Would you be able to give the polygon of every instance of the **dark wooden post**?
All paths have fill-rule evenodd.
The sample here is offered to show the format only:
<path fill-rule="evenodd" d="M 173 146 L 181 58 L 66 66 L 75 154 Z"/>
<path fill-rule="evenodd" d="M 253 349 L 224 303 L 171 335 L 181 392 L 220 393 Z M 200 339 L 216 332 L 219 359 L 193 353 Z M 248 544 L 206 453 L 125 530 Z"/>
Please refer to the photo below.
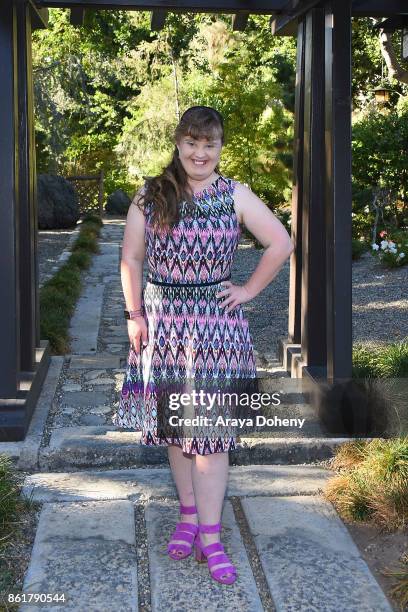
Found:
<path fill-rule="evenodd" d="M 326 313 L 325 225 L 324 194 L 324 134 L 324 10 L 320 8 L 313 8 L 306 14 L 305 51 L 304 141 L 302 248 L 302 270 L 301 355 L 295 358 L 291 375 L 301 377 L 306 373 L 301 370 L 307 366 L 308 373 L 316 372 L 317 367 L 325 374 L 326 358 L 326 327 L 325 323 Z"/>
<path fill-rule="evenodd" d="M 345 0 L 341 2 L 331 1 L 325 5 L 325 90 L 326 212 L 327 227 L 326 232 L 327 296 L 327 379 L 332 382 L 342 379 L 350 379 L 352 370 L 352 293 L 351 220 L 352 205 L 351 190 L 351 0 Z"/>
<path fill-rule="evenodd" d="M 1 284 L 2 292 L 0 324 L 1 347 L 0 354 L 0 404 L 2 409 L 12 403 L 18 388 L 20 356 L 20 311 L 19 288 L 19 254 L 17 246 L 19 242 L 18 231 L 18 191 L 17 118 L 18 114 L 17 101 L 17 84 L 15 76 L 17 72 L 16 59 L 16 16 L 12 0 L 3 0 L 0 9 L 0 73 L 1 93 L 0 116 L 0 201 L 1 221 L 0 226 L 1 262 Z M 0 429 L 4 424 L 4 419 L 0 411 Z"/>
<path fill-rule="evenodd" d="M 293 355 L 300 353 L 301 347 L 301 292 L 302 270 L 302 215 L 303 193 L 303 164 L 304 142 L 304 80 L 305 40 L 305 23 L 303 19 L 298 24 L 295 96 L 295 114 L 293 160 L 293 183 L 291 207 L 291 236 L 296 247 L 290 259 L 289 303 L 288 318 L 288 339 L 278 341 L 278 354 L 285 370 L 291 371 Z"/>
<path fill-rule="evenodd" d="M 2 89 L 2 101 L 0 109 L 0 209 L 2 222 L 0 226 L 0 242 L 2 249 L 0 281 L 4 298 L 1 302 L 0 331 L 1 344 L 0 359 L 0 441 L 15 441 L 24 439 L 32 415 L 50 362 L 49 342 L 39 340 L 37 287 L 36 240 L 37 225 L 35 211 L 35 168 L 32 83 L 31 78 L 31 31 L 29 6 L 25 0 L 4 0 L 0 7 L 0 81 Z"/>
<path fill-rule="evenodd" d="M 35 350 L 39 343 L 38 265 L 37 260 L 37 220 L 35 196 L 36 188 L 35 139 L 33 109 L 33 94 L 31 52 L 31 25 L 30 8 L 27 0 L 19 0 L 16 4 L 18 63 L 19 171 L 19 204 L 18 208 L 19 226 L 19 240 L 18 244 L 20 273 L 20 346 L 20 371 L 27 373 L 35 370 L 36 362 Z"/>

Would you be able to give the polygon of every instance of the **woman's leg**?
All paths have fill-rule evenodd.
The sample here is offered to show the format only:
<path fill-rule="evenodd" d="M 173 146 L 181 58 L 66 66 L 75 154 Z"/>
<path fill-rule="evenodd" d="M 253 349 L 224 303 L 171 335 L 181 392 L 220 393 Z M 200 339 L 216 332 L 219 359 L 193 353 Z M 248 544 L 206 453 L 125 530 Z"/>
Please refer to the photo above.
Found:
<path fill-rule="evenodd" d="M 168 445 L 168 456 L 173 478 L 177 489 L 180 503 L 185 506 L 192 506 L 196 505 L 192 481 L 192 455 L 187 455 L 183 454 L 182 449 L 175 445 Z M 181 514 L 180 520 L 183 522 L 197 524 L 198 520 L 197 514 Z M 171 541 L 177 543 L 182 542 L 179 540 L 173 540 Z"/>
<path fill-rule="evenodd" d="M 210 455 L 196 455 L 193 457 L 192 474 L 192 478 L 196 503 L 198 509 L 199 521 L 202 524 L 215 524 L 221 521 L 221 515 L 228 478 L 228 473 L 229 461 L 227 452 L 221 452 Z M 209 534 L 207 533 L 200 533 L 201 543 L 205 546 L 220 541 L 220 533 Z M 224 566 L 228 564 L 218 564 L 215 568 Z"/>

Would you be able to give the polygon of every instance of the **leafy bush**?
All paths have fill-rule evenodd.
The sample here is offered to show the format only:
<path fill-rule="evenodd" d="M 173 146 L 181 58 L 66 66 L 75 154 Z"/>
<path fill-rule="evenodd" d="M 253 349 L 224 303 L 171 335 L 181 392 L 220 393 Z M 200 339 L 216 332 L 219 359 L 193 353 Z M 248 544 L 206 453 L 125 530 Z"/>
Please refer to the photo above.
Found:
<path fill-rule="evenodd" d="M 393 109 L 388 113 L 373 111 L 369 112 L 360 120 L 353 124 L 352 141 L 352 167 L 354 187 L 353 197 L 356 203 L 354 212 L 371 212 L 364 207 L 369 206 L 369 191 L 375 188 L 382 188 L 395 195 L 384 209 L 384 221 L 400 227 L 408 221 L 407 195 L 408 189 L 408 174 L 406 170 L 406 161 L 408 153 L 408 107 L 402 106 L 398 109 Z"/>
<path fill-rule="evenodd" d="M 387 267 L 400 267 L 404 265 L 408 262 L 408 233 L 404 231 L 391 230 L 389 233 L 385 230 L 379 233 L 381 240 L 380 244 L 376 242 L 372 244 L 372 252 L 379 257 L 380 261 Z"/>
<path fill-rule="evenodd" d="M 355 239 L 352 239 L 352 259 L 355 260 L 359 259 L 363 253 L 367 251 L 367 245 L 364 241 Z"/>
<path fill-rule="evenodd" d="M 402 378 L 408 376 L 408 338 L 398 342 L 392 343 L 384 347 L 373 349 L 363 345 L 357 344 L 353 347 L 353 377 L 358 379 L 367 378 Z"/>

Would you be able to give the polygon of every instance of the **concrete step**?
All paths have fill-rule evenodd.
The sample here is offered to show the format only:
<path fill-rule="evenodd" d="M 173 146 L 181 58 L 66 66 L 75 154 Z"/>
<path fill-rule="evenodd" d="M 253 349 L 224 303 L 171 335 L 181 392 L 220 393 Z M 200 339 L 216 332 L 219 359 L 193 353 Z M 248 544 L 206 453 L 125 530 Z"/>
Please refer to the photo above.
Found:
<path fill-rule="evenodd" d="M 147 447 L 140 444 L 140 432 L 129 430 L 121 430 L 112 426 L 80 426 L 78 427 L 62 427 L 53 431 L 49 446 L 40 448 L 37 468 L 31 467 L 43 471 L 63 471 L 74 468 L 81 469 L 100 467 L 120 468 L 167 464 L 167 449 L 163 447 Z M 309 463 L 325 459 L 333 456 L 335 448 L 347 440 L 343 438 L 304 438 L 292 436 L 280 437 L 264 437 L 258 435 L 254 437 L 241 437 L 241 447 L 230 454 L 231 464 L 236 465 L 263 464 L 294 464 Z"/>
<path fill-rule="evenodd" d="M 94 470 L 75 472 L 48 472 L 31 474 L 25 478 L 22 494 L 35 501 L 45 502 L 99 501 L 112 499 L 145 500 L 159 497 L 176 499 L 177 495 L 170 469 L 166 467 L 113 470 Z M 227 497 L 245 497 L 259 495 L 261 490 L 263 495 L 316 495 L 322 491 L 327 480 L 333 473 L 329 470 L 316 466 L 289 466 L 278 465 L 274 466 L 230 466 Z"/>

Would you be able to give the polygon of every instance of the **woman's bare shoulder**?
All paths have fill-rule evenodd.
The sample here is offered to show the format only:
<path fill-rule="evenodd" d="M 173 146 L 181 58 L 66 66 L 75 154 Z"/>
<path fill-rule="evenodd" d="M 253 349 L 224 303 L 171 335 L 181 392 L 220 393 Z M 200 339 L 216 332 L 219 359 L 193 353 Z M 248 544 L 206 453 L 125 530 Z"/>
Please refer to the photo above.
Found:
<path fill-rule="evenodd" d="M 239 181 L 234 179 L 230 179 L 232 188 L 232 192 L 235 210 L 238 218 L 239 223 L 243 223 L 243 213 L 246 200 L 250 191 L 248 187 L 243 183 Z"/>

